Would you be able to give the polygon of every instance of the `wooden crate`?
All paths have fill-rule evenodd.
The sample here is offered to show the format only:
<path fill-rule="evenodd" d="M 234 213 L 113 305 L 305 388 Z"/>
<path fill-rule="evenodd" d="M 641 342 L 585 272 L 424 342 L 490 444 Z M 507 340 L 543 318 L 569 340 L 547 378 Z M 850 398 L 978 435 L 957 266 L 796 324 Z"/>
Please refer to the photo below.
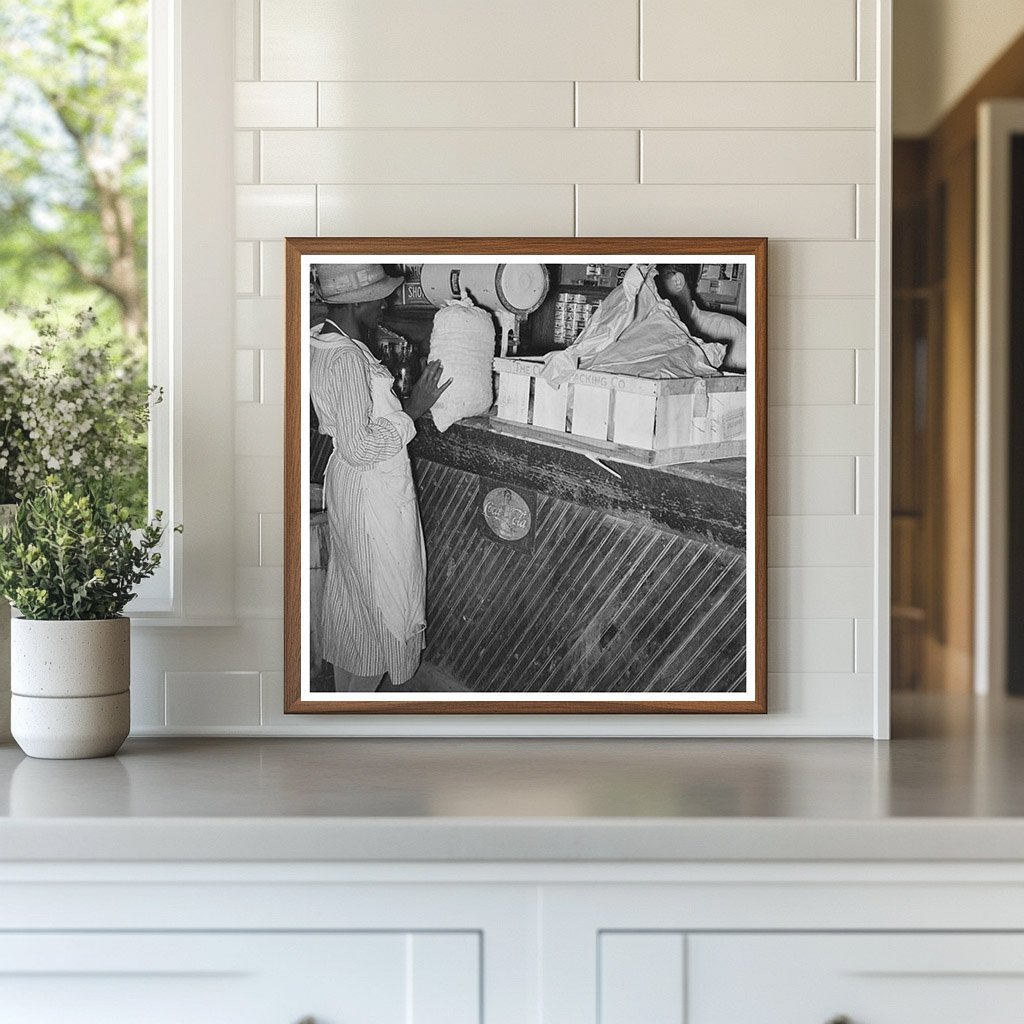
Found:
<path fill-rule="evenodd" d="M 499 431 L 600 456 L 641 465 L 661 466 L 743 456 L 746 449 L 746 377 L 742 375 L 681 379 L 653 379 L 610 373 L 579 370 L 565 383 L 555 388 L 540 375 L 544 360 L 511 357 L 494 359 L 497 382 L 497 410 L 492 422 Z"/>

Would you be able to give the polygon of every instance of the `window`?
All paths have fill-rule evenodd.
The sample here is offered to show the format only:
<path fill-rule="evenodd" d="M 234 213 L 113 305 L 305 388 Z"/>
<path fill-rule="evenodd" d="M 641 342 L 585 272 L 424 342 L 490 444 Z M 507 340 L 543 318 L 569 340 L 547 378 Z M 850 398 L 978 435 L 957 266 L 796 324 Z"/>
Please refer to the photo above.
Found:
<path fill-rule="evenodd" d="M 148 0 L 33 0 L 2 7 L 0 18 L 0 168 L 0 342 L 9 350 L 22 349 L 54 330 L 72 337 L 50 360 L 54 374 L 66 365 L 71 380 L 93 380 L 93 375 L 80 361 L 84 349 L 102 346 L 118 378 L 139 404 L 145 401 L 148 359 L 147 256 L 149 231 L 147 158 Z M 105 395 L 102 375 L 93 386 L 83 382 L 63 403 L 33 409 L 39 419 L 31 421 L 35 462 L 43 470 L 101 470 L 102 455 L 88 449 L 97 432 L 74 431 L 84 421 L 116 423 L 118 403 Z M 126 447 L 112 474 L 117 498 L 129 506 L 139 521 L 145 517 L 148 497 L 147 447 L 144 440 Z M 8 458 L 7 487 L 18 490 L 33 485 Z"/>
<path fill-rule="evenodd" d="M 48 289 L 63 299 L 95 297 L 97 312 L 135 346 L 152 382 L 164 389 L 164 401 L 154 408 L 148 450 L 148 503 L 186 526 L 186 535 L 169 537 L 163 567 L 129 608 L 133 617 L 156 615 L 163 621 L 207 622 L 231 617 L 233 609 L 233 233 L 232 98 L 233 2 L 224 0 L 26 0 L 0 7 L 0 279 L 0 302 L 45 300 Z M 128 255 L 109 245 L 99 220 L 110 212 L 88 189 L 111 181 L 118 160 L 132 220 L 135 246 Z M 110 129 L 109 146 L 94 144 L 100 163 L 93 175 L 80 163 L 82 143 L 48 104 L 75 94 L 74 117 L 94 118 Z M 110 290 L 74 271 L 76 257 L 87 272 L 115 269 L 104 257 L 117 257 L 119 286 L 136 279 L 120 301 Z M 37 255 L 10 262 L 32 233 L 47 239 L 47 270 Z M 106 90 L 81 85 L 107 60 Z M 0 319 L 0 346 L 16 342 L 10 318 Z M 35 97 L 24 71 L 38 71 Z M 18 282 L 36 291 L 10 296 Z M 66 59 L 61 46 L 77 47 L 75 59 Z M 60 249 L 81 240 L 80 254 Z"/>

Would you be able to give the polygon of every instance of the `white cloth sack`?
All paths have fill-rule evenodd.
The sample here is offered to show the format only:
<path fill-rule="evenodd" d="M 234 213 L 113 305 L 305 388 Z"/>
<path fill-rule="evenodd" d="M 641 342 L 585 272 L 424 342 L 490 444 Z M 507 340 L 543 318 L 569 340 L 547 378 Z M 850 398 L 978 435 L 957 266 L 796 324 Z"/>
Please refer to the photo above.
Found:
<path fill-rule="evenodd" d="M 690 333 L 669 301 L 660 297 L 654 281 L 657 265 L 634 265 L 627 270 L 621 284 L 607 295 L 572 346 L 548 355 L 541 375 L 555 385 L 565 383 L 577 368 L 652 378 L 717 377 L 725 350 L 723 345 L 702 343 Z"/>
<path fill-rule="evenodd" d="M 495 335 L 494 321 L 487 311 L 477 306 L 468 298 L 450 301 L 435 314 L 430 341 L 430 359 L 443 362 L 443 378 L 451 378 L 452 382 L 430 410 L 437 430 L 444 432 L 454 423 L 467 417 L 484 415 L 493 403 L 493 385 L 492 381 Z"/>

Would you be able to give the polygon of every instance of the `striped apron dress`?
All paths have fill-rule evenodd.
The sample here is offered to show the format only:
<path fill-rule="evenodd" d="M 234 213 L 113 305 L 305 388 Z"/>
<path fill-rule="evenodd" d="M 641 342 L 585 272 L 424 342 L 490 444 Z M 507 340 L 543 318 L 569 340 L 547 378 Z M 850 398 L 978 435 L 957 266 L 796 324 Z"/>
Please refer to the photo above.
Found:
<path fill-rule="evenodd" d="M 406 445 L 416 430 L 393 391 L 393 377 L 361 342 L 348 336 L 330 320 L 310 332 L 310 393 L 323 433 L 332 436 L 334 448 L 325 473 L 324 500 L 328 517 L 330 545 L 323 604 L 323 657 L 337 667 L 362 677 L 388 672 L 393 685 L 405 683 L 417 670 L 424 644 L 426 559 L 418 508 Z"/>

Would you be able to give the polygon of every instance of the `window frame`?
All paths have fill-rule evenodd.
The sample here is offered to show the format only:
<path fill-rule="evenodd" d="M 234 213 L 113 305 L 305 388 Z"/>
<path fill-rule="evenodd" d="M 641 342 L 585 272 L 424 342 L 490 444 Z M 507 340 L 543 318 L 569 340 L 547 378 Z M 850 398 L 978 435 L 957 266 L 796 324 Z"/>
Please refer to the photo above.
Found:
<path fill-rule="evenodd" d="M 234 244 L 233 102 L 234 4 L 229 0 L 150 0 L 149 169 L 149 382 L 163 389 L 163 401 L 154 407 L 149 440 L 150 508 L 163 510 L 165 524 L 184 524 L 183 534 L 167 533 L 162 549 L 163 565 L 125 610 L 140 625 L 225 625 L 234 623 L 234 332 L 233 328 Z"/>

